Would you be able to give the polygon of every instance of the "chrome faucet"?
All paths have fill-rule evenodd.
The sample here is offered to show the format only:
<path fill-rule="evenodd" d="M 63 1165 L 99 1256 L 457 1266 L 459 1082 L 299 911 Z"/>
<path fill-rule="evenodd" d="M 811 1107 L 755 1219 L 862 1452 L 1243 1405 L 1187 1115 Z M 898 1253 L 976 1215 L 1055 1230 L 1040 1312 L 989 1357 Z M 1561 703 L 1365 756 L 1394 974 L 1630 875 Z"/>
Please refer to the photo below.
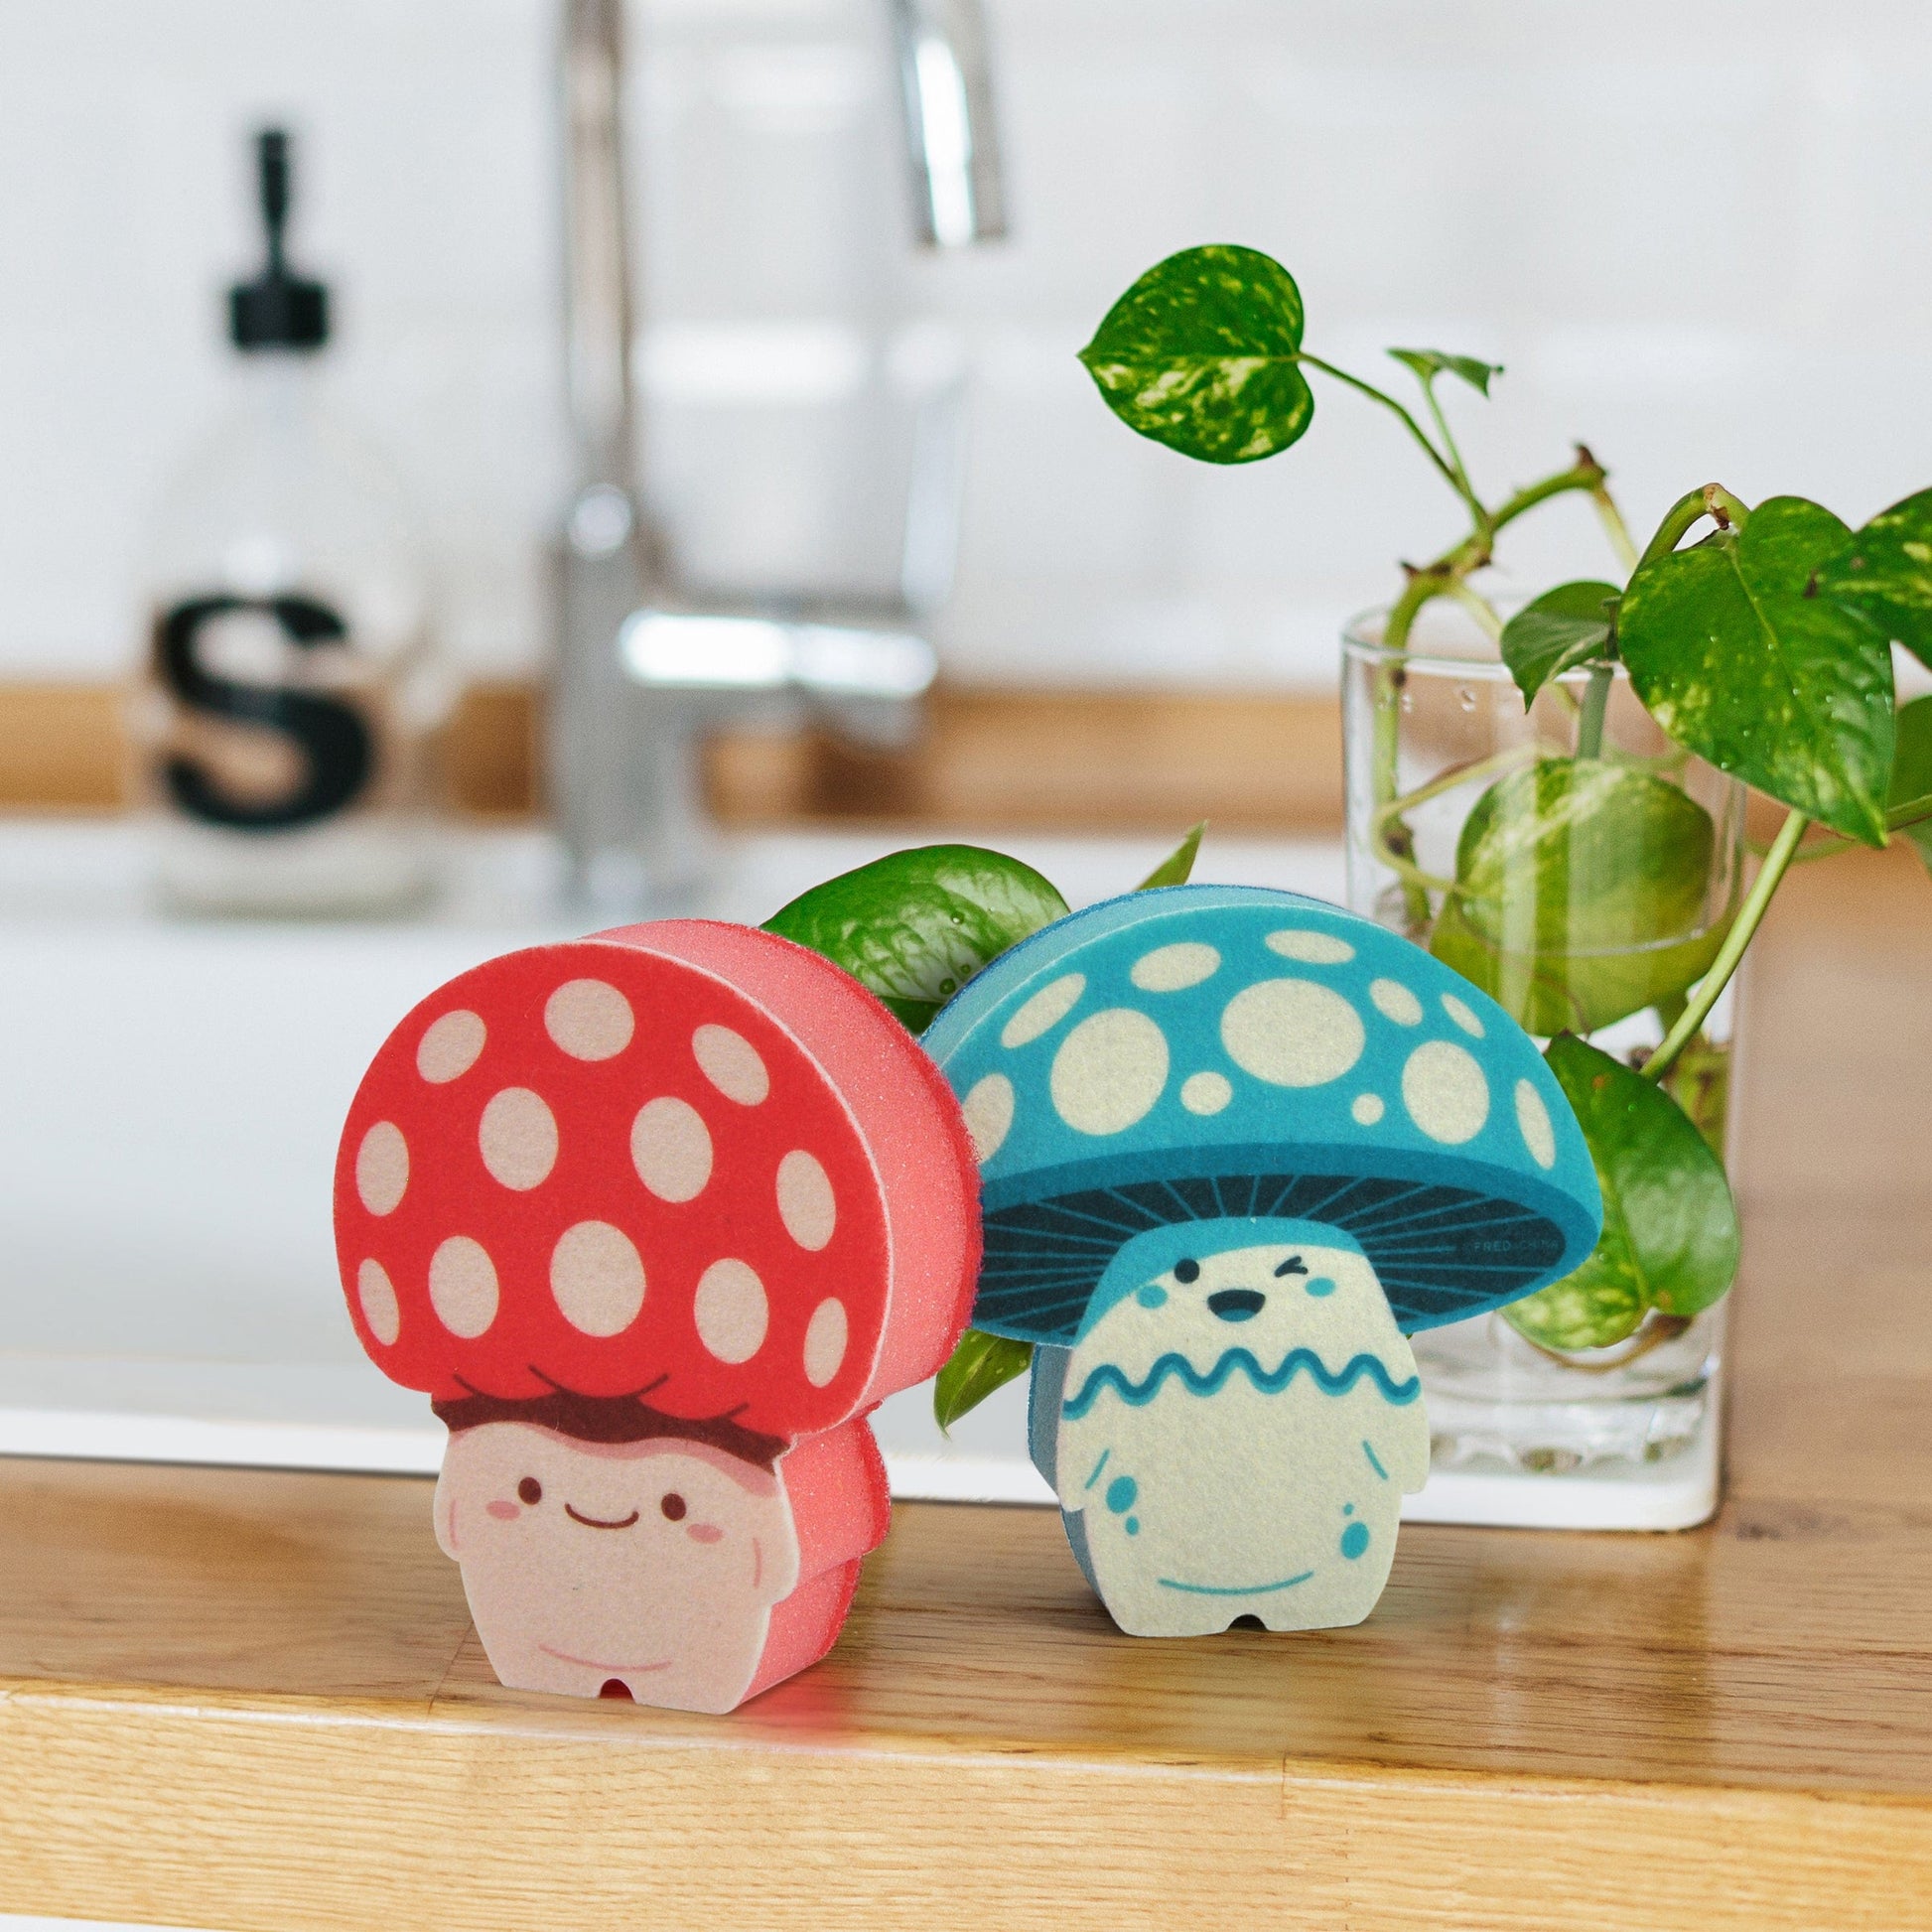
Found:
<path fill-rule="evenodd" d="M 553 807 L 579 895 L 610 910 L 675 902 L 696 885 L 706 846 L 698 764 L 702 735 L 725 717 L 760 708 L 811 709 L 859 738 L 889 741 L 907 735 L 936 666 L 919 621 L 949 590 L 957 500 L 956 439 L 946 411 L 921 424 L 905 523 L 898 598 L 877 610 L 722 603 L 680 591 L 664 545 L 642 511 L 636 467 L 637 404 L 630 375 L 634 322 L 622 162 L 623 0 L 564 0 L 562 44 L 567 383 L 578 479 L 557 558 L 557 638 L 548 735 Z M 927 247 L 954 248 L 1004 235 L 1005 207 L 992 113 L 987 40 L 979 0 L 889 0 L 899 69 L 917 235 Z"/>

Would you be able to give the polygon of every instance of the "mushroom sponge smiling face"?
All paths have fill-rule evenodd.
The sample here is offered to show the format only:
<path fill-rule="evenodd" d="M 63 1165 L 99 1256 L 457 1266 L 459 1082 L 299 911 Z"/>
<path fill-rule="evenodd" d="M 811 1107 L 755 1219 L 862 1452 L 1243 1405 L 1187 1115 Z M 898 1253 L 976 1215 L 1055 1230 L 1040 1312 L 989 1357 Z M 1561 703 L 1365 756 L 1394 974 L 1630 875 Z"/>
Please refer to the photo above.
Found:
<path fill-rule="evenodd" d="M 384 1374 L 428 1394 L 453 1434 L 437 1503 L 438 1536 L 461 1564 L 483 1644 L 505 1684 L 594 1696 L 613 1683 L 642 1701 L 721 1711 L 816 1658 L 835 1637 L 863 1555 L 885 1533 L 885 1479 L 865 1413 L 941 1366 L 964 1324 L 978 1260 L 977 1175 L 957 1104 L 927 1058 L 872 995 L 824 959 L 773 935 L 710 921 L 665 921 L 503 956 L 457 978 L 407 1016 L 375 1057 L 352 1104 L 337 1165 L 336 1221 L 343 1282 L 359 1339 Z"/>
<path fill-rule="evenodd" d="M 1205 1635 L 1249 1614 L 1278 1630 L 1353 1623 L 1369 1613 L 1389 1573 L 1401 1497 L 1428 1476 L 1429 1429 L 1406 1332 L 1492 1310 L 1572 1271 L 1595 1245 L 1602 1213 L 1594 1173 L 1574 1114 L 1529 1037 L 1496 1004 L 1411 943 L 1324 902 L 1254 888 L 1185 886 L 1136 894 L 1059 919 L 997 960 L 953 998 L 923 1038 L 958 1093 L 982 1169 L 986 1252 L 972 1319 L 978 1328 L 1034 1342 L 1032 1453 L 1059 1497 L 1073 1553 L 1120 1625 L 1134 1634 Z"/>
<path fill-rule="evenodd" d="M 776 1475 L 719 1449 L 670 1437 L 629 1445 L 586 1445 L 533 1425 L 502 1421 L 460 1431 L 451 1440 L 439 1485 L 435 1528 L 444 1553 L 460 1563 L 478 1627 L 491 1631 L 490 1659 L 500 1678 L 523 1688 L 594 1697 L 617 1681 L 637 1701 L 719 1713 L 735 1707 L 753 1680 L 766 1640 L 770 1611 L 793 1592 L 799 1579 L 799 1551 L 787 1499 Z"/>

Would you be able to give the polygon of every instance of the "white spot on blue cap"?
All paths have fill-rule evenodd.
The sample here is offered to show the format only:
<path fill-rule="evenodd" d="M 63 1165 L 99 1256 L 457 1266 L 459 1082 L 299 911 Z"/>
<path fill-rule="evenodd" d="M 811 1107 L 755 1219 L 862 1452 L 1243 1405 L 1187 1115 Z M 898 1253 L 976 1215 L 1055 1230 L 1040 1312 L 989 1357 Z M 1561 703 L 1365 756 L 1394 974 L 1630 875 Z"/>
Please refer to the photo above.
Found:
<path fill-rule="evenodd" d="M 1364 1092 L 1356 1097 L 1351 1106 L 1351 1114 L 1355 1122 L 1363 1126 L 1374 1126 L 1382 1120 L 1386 1111 L 1384 1102 L 1380 1096 L 1371 1092 Z"/>
<path fill-rule="evenodd" d="M 995 1157 L 1010 1131 L 1015 1113 L 1015 1090 L 1006 1075 L 995 1072 L 982 1077 L 969 1091 L 961 1104 L 963 1117 L 978 1163 L 983 1166 Z"/>
<path fill-rule="evenodd" d="M 1424 1042 L 1409 1056 L 1401 1076 L 1404 1105 L 1417 1127 L 1432 1139 L 1444 1145 L 1462 1145 L 1477 1136 L 1488 1118 L 1490 1098 L 1486 1080 L 1476 1059 L 1460 1045 L 1441 1040 Z"/>
<path fill-rule="evenodd" d="M 1213 946 L 1199 942 L 1175 942 L 1156 949 L 1142 956 L 1133 966 L 1130 976 L 1134 985 L 1144 991 L 1163 992 L 1180 991 L 1202 983 L 1217 971 L 1221 963 L 1221 954 Z"/>
<path fill-rule="evenodd" d="M 1371 1001 L 1383 1016 L 1397 1025 L 1412 1027 L 1420 1024 L 1423 1014 L 1421 1002 L 1407 986 L 1391 978 L 1382 977 L 1374 980 L 1369 989 Z"/>
<path fill-rule="evenodd" d="M 1235 996 L 1223 1011 L 1219 1033 L 1227 1052 L 1244 1071 L 1271 1085 L 1300 1088 L 1323 1085 L 1344 1075 L 1360 1059 L 1365 1043 L 1364 1024 L 1350 1002 L 1331 989 L 1311 981 L 1291 978 L 1260 981 Z"/>
<path fill-rule="evenodd" d="M 1452 993 L 1444 993 L 1441 997 L 1442 1006 L 1449 1018 L 1462 1032 L 1476 1038 L 1483 1038 L 1485 1032 L 1482 1022 L 1466 1003 Z"/>
<path fill-rule="evenodd" d="M 1189 1112 L 1201 1116 L 1211 1116 L 1224 1110 L 1232 1099 L 1232 1086 L 1224 1075 L 1212 1070 L 1189 1075 L 1180 1088 L 1181 1105 Z"/>
<path fill-rule="evenodd" d="M 1056 1113 L 1074 1131 L 1097 1137 L 1120 1133 L 1147 1117 L 1166 1086 L 1171 1061 L 1167 1040 L 1160 1027 L 1146 1015 L 1132 1008 L 1111 1008 L 1091 1015 L 1068 1034 L 1055 1052 L 1048 1086 Z"/>
<path fill-rule="evenodd" d="M 1291 928 L 1268 933 L 1265 944 L 1280 956 L 1309 963 L 1336 965 L 1347 963 L 1355 958 L 1355 947 L 1330 933 L 1307 929 Z"/>
<path fill-rule="evenodd" d="M 1527 1150 L 1538 1166 L 1546 1171 L 1554 1167 L 1556 1159 L 1556 1142 L 1551 1118 L 1542 1097 L 1529 1079 L 1523 1078 L 1516 1083 L 1514 1099 L 1517 1122 Z"/>
<path fill-rule="evenodd" d="M 1025 1045 L 1039 1037 L 1060 1022 L 1079 1000 L 1087 985 L 1084 975 L 1075 972 L 1054 980 L 1028 999 L 1008 1020 L 1000 1035 L 1002 1045 L 1010 1049 Z"/>

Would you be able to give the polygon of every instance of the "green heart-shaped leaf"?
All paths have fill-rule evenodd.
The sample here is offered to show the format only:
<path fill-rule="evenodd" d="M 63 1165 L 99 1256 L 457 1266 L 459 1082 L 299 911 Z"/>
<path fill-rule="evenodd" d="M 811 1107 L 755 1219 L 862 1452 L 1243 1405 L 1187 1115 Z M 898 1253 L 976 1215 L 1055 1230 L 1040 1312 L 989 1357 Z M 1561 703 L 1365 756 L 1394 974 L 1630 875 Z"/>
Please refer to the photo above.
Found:
<path fill-rule="evenodd" d="M 1851 534 L 1839 518 L 1815 503 L 1786 495 L 1761 503 L 1741 529 L 1655 559 L 1636 572 L 1618 608 L 1618 647 L 1640 698 L 1670 737 L 1723 769 L 1847 836 L 1874 845 L 1884 842 L 1883 812 L 1892 756 L 1893 716 L 1889 642 L 1883 629 L 1843 603 L 1815 594 L 1814 575 Z"/>
<path fill-rule="evenodd" d="M 1528 706 L 1548 680 L 1603 654 L 1613 633 L 1613 621 L 1620 594 L 1612 584 L 1587 580 L 1556 586 L 1516 613 L 1504 626 L 1500 641 L 1500 651 Z"/>
<path fill-rule="evenodd" d="M 1734 1280 L 1739 1250 L 1738 1220 L 1722 1165 L 1695 1127 L 1669 1095 L 1621 1062 L 1572 1035 L 1553 1039 L 1545 1057 L 1576 1112 L 1595 1166 L 1604 1205 L 1603 1233 L 1589 1259 L 1570 1277 L 1504 1309 L 1505 1316 L 1523 1333 L 1547 1346 L 1567 1349 L 1609 1345 L 1633 1331 L 1648 1309 L 1687 1318 L 1719 1302 Z"/>
<path fill-rule="evenodd" d="M 1431 349 L 1390 348 L 1387 353 L 1408 367 L 1426 382 L 1439 373 L 1452 373 L 1487 397 L 1490 379 L 1503 372 L 1503 365 L 1491 364 L 1476 358 Z"/>
<path fill-rule="evenodd" d="M 1535 1035 L 1590 1032 L 1680 992 L 1701 977 L 1723 942 L 1724 922 L 1703 929 L 1716 834 L 1708 812 L 1678 787 L 1645 771 L 1599 760 L 1555 758 L 1510 772 L 1483 793 L 1465 821 L 1456 848 L 1456 885 L 1434 928 L 1430 950 L 1485 991 Z"/>
<path fill-rule="evenodd" d="M 1888 803 L 1893 809 L 1911 806 L 1932 798 L 1932 695 L 1901 706 L 1896 717 L 1896 746 Z M 1920 854 L 1928 869 L 1932 872 L 1932 814 L 1903 826 L 1902 832 Z"/>
<path fill-rule="evenodd" d="M 1918 492 L 1880 512 L 1821 564 L 1816 575 L 1817 592 L 1857 611 L 1932 667 L 1932 488 Z"/>
<path fill-rule="evenodd" d="M 1069 911 L 1061 895 L 1037 872 L 1007 855 L 966 845 L 941 845 L 897 852 L 811 889 L 775 913 L 763 928 L 826 955 L 876 994 L 913 1034 L 919 1034 L 964 982 L 1016 942 Z"/>
<path fill-rule="evenodd" d="M 1299 365 L 1305 316 L 1300 292 L 1289 273 L 1269 256 L 1245 247 L 1210 245 L 1178 252 L 1150 269 L 1115 304 L 1080 356 L 1112 410 L 1133 429 L 1197 460 L 1219 464 L 1241 464 L 1273 456 L 1300 439 L 1311 421 L 1314 400 Z"/>
<path fill-rule="evenodd" d="M 968 1328 L 935 1382 L 933 1404 L 935 1418 L 942 1432 L 1000 1388 L 1026 1371 L 1032 1359 L 1033 1344 Z"/>

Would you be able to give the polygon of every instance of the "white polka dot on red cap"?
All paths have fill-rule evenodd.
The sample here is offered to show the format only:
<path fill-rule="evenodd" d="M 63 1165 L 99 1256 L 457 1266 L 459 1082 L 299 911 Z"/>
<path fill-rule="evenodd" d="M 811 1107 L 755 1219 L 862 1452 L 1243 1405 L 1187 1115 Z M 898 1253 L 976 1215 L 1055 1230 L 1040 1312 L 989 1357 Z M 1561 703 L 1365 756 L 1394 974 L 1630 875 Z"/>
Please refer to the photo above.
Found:
<path fill-rule="evenodd" d="M 634 1321 L 644 1303 L 646 1285 L 644 1268 L 635 1247 L 621 1229 L 601 1221 L 585 1221 L 568 1228 L 552 1250 L 550 1280 L 553 1297 L 566 1319 L 581 1332 L 598 1338 L 620 1334 Z"/>
<path fill-rule="evenodd" d="M 819 1253 L 830 1243 L 836 1224 L 837 1206 L 832 1184 L 822 1165 L 808 1152 L 793 1150 L 781 1158 L 776 1176 L 777 1201 L 781 1220 L 793 1240 L 803 1249 Z"/>
<path fill-rule="evenodd" d="M 827 1299 L 816 1308 L 808 1323 L 803 1350 L 803 1365 L 807 1379 L 814 1388 L 823 1388 L 833 1380 L 843 1363 L 848 1343 L 848 1318 L 842 1303 L 836 1299 Z"/>
<path fill-rule="evenodd" d="M 694 1316 L 699 1335 L 708 1351 L 725 1364 L 739 1364 L 752 1358 L 763 1343 L 768 1323 L 768 1303 L 761 1280 L 750 1264 L 729 1257 L 711 1264 L 700 1278 L 694 1300 Z"/>
<path fill-rule="evenodd" d="M 359 1146 L 355 1166 L 356 1193 L 367 1211 L 381 1217 L 394 1211 L 405 1194 L 409 1173 L 409 1151 L 400 1129 L 393 1122 L 379 1121 L 368 1129 Z"/>
<path fill-rule="evenodd" d="M 544 1009 L 545 1030 L 555 1044 L 571 1056 L 588 1062 L 612 1058 L 629 1044 L 634 1032 L 634 1016 L 627 1000 L 617 988 L 597 979 L 583 978 L 564 983 L 551 994 Z"/>
<path fill-rule="evenodd" d="M 722 1025 L 711 1024 L 698 1027 L 691 1041 L 698 1063 L 708 1079 L 726 1097 L 742 1105 L 759 1105 L 769 1095 L 769 1074 L 759 1052 L 742 1035 Z"/>
<path fill-rule="evenodd" d="M 498 1279 L 492 1260 L 481 1243 L 468 1236 L 452 1236 L 438 1245 L 429 1267 L 429 1292 L 432 1306 L 440 1321 L 451 1333 L 466 1339 L 482 1335 L 493 1322 L 499 1303 Z"/>
<path fill-rule="evenodd" d="M 400 1311 L 398 1299 L 390 1278 L 378 1262 L 369 1258 L 361 1263 L 357 1277 L 357 1300 L 365 1322 L 377 1341 L 384 1346 L 393 1345 L 399 1335 Z"/>
<path fill-rule="evenodd" d="M 702 1116 L 686 1100 L 664 1095 L 647 1102 L 636 1115 L 630 1131 L 630 1155 L 639 1179 L 652 1194 L 668 1202 L 681 1203 L 697 1198 L 709 1182 L 715 1157 L 710 1133 Z"/>
<path fill-rule="evenodd" d="M 476 1063 L 486 1041 L 486 1027 L 481 1016 L 470 1010 L 457 1010 L 442 1015 L 427 1028 L 419 1043 L 415 1062 L 420 1076 L 430 1083 L 445 1084 L 462 1076 Z"/>
<path fill-rule="evenodd" d="M 544 1182 L 554 1168 L 560 1145 L 555 1117 L 542 1097 L 526 1087 L 510 1087 L 497 1092 L 483 1109 L 479 1130 L 479 1146 L 486 1170 L 500 1184 L 524 1192 Z"/>

